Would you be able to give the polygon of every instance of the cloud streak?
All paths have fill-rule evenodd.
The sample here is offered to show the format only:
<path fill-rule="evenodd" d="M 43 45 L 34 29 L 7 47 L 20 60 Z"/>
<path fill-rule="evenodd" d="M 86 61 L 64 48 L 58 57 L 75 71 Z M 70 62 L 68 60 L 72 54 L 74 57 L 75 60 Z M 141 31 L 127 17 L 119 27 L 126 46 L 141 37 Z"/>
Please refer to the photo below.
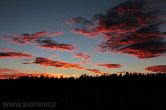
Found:
<path fill-rule="evenodd" d="M 120 68 L 122 66 L 119 64 L 98 64 L 98 66 L 103 66 L 109 68 Z"/>
<path fill-rule="evenodd" d="M 156 65 L 158 66 L 153 66 L 145 68 L 145 70 L 151 71 L 154 72 L 166 72 L 166 65 Z"/>
<path fill-rule="evenodd" d="M 102 74 L 102 72 L 100 70 L 96 69 L 85 69 L 92 72 L 93 72 L 97 74 Z"/>
<path fill-rule="evenodd" d="M 0 58 L 32 58 L 33 56 L 32 55 L 28 53 L 18 52 L 0 52 Z"/>
<path fill-rule="evenodd" d="M 58 68 L 73 68 L 78 69 L 82 69 L 84 68 L 78 65 L 79 64 L 74 64 L 66 62 L 58 61 L 54 61 L 46 58 L 38 57 L 37 57 L 33 63 L 42 65 L 47 66 L 52 66 Z"/>
<path fill-rule="evenodd" d="M 50 66 L 58 68 L 68 69 L 75 68 L 73 69 L 85 70 L 93 72 L 93 73 L 102 74 L 102 72 L 96 69 L 91 69 L 80 66 L 80 64 L 72 63 L 61 61 L 52 60 L 47 58 L 37 57 L 36 57 L 35 61 L 31 63 L 25 62 L 22 64 L 38 64 L 44 66 Z"/>

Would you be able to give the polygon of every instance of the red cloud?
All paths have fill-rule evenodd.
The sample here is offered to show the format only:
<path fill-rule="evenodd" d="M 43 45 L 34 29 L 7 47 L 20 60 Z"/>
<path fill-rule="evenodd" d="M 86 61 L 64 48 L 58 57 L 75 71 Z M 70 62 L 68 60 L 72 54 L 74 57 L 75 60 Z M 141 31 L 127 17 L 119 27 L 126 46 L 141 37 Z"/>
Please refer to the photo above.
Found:
<path fill-rule="evenodd" d="M 82 53 L 75 54 L 74 57 L 79 58 L 82 60 L 88 60 L 92 57 L 86 52 L 80 52 Z"/>
<path fill-rule="evenodd" d="M 154 72 L 166 72 L 166 65 L 156 65 L 158 66 L 153 66 L 145 68 L 145 70 L 151 71 Z"/>
<path fill-rule="evenodd" d="M 33 44 L 37 42 L 35 41 L 41 38 L 41 37 L 52 36 L 58 36 L 63 34 L 63 32 L 57 32 L 49 34 L 49 33 L 45 31 L 40 31 L 42 32 L 37 32 L 34 34 L 23 33 L 21 34 L 16 34 L 9 36 L 4 36 L 3 40 L 4 38 L 4 40 L 8 40 L 14 43 L 19 44 Z"/>
<path fill-rule="evenodd" d="M 86 36 L 91 38 L 95 38 L 97 34 L 96 32 L 92 32 L 87 30 L 81 29 L 76 29 L 72 31 L 74 33 Z"/>
<path fill-rule="evenodd" d="M 102 72 L 96 69 L 87 69 L 85 70 L 91 71 L 97 74 L 102 74 Z"/>
<path fill-rule="evenodd" d="M 59 43 L 55 41 L 48 37 L 51 36 L 58 36 L 63 34 L 63 32 L 57 32 L 50 34 L 48 32 L 42 31 L 40 32 L 38 32 L 34 34 L 29 34 L 25 33 L 21 34 L 15 34 L 11 36 L 4 36 L 4 38 L 2 39 L 8 40 L 14 43 L 19 44 L 35 44 L 39 45 L 40 48 L 55 50 L 70 51 L 70 52 L 73 51 L 77 50 L 78 48 L 70 44 Z"/>
<path fill-rule="evenodd" d="M 38 40 L 37 42 L 40 46 L 40 48 L 48 49 L 55 50 L 67 51 L 71 52 L 72 51 L 76 51 L 78 48 L 70 44 L 65 44 L 57 43 L 56 41 L 49 39 L 45 39 L 43 40 Z"/>
<path fill-rule="evenodd" d="M 133 55 L 141 59 L 146 58 L 151 58 L 163 55 L 166 51 L 166 39 L 165 41 L 166 32 L 162 32 L 160 31 L 160 27 L 161 25 L 166 23 L 166 19 L 161 19 L 161 16 L 166 15 L 163 12 L 161 7 L 150 8 L 153 3 L 154 6 L 157 5 L 150 1 L 143 0 L 139 1 L 133 1 L 129 0 L 125 2 L 120 4 L 115 7 L 111 8 L 105 13 L 104 14 L 100 13 L 95 16 L 92 20 L 87 20 L 84 18 L 78 17 L 71 21 L 77 24 L 81 24 L 79 28 L 77 26 L 74 31 L 81 34 L 88 35 L 100 35 L 104 36 L 105 40 L 102 44 L 98 46 L 101 51 L 104 52 L 108 51 L 109 52 L 113 52 L 122 53 L 126 54 Z M 163 4 L 165 3 L 162 0 Z"/>
<path fill-rule="evenodd" d="M 34 37 L 41 37 L 49 34 L 49 33 L 45 31 L 40 31 L 42 32 L 38 32 L 34 34 L 31 35 Z"/>
<path fill-rule="evenodd" d="M 0 58 L 32 58 L 32 55 L 27 53 L 17 52 L 0 52 Z"/>
<path fill-rule="evenodd" d="M 70 68 L 68 69 L 73 68 L 81 70 L 87 70 L 98 74 L 102 74 L 103 73 L 96 69 L 88 69 L 83 67 L 78 64 L 74 63 L 70 63 L 61 61 L 55 61 L 47 58 L 37 57 L 34 62 L 30 63 L 25 62 L 25 63 L 22 64 L 30 64 L 34 63 L 35 64 L 39 64 L 45 66 L 52 66 L 58 68 Z"/>
<path fill-rule="evenodd" d="M 19 71 L 12 69 L 4 68 L 0 68 L 0 79 L 7 79 L 11 77 L 14 72 L 15 74 L 19 73 Z"/>
<path fill-rule="evenodd" d="M 120 68 L 122 66 L 119 64 L 100 64 L 97 66 L 103 66 L 109 68 Z"/>

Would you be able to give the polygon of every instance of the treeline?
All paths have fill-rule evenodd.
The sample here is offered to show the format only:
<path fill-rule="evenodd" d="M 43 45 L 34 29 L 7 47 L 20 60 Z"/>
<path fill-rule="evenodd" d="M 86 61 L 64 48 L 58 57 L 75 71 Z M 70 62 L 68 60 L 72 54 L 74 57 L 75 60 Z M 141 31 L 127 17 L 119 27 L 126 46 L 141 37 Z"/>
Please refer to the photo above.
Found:
<path fill-rule="evenodd" d="M 94 76 L 82 75 L 78 78 L 71 77 L 67 78 L 62 77 L 60 78 L 53 78 L 41 76 L 42 77 L 21 77 L 18 79 L 1 80 L 0 83 L 1 90 L 0 91 L 0 102 L 41 102 L 57 102 L 56 108 L 39 108 L 39 110 L 98 110 L 166 110 L 166 73 L 141 74 L 139 73 L 126 73 L 124 74 L 113 74 L 109 75 L 107 74 L 99 76 Z M 23 108 L 20 110 L 33 110 L 37 110 L 37 108 Z M 10 109 L 12 108 L 7 108 Z"/>
<path fill-rule="evenodd" d="M 150 80 L 165 79 L 166 81 L 166 73 L 130 73 L 128 72 L 124 73 L 123 74 L 121 73 L 115 74 L 117 73 L 109 74 L 104 74 L 100 75 L 92 76 L 85 74 L 84 74 L 79 77 L 62 77 L 64 76 L 58 77 L 49 77 L 41 75 L 40 77 L 34 76 L 22 76 L 16 79 L 19 80 L 24 80 L 33 79 L 37 80 L 35 79 L 39 79 L 43 80 L 41 79 L 49 80 L 47 79 L 52 80 L 73 80 L 92 79 L 90 80 L 94 79 L 113 80 L 117 79 L 120 80 L 120 79 L 125 80 Z M 11 80 L 14 78 L 10 78 Z"/>

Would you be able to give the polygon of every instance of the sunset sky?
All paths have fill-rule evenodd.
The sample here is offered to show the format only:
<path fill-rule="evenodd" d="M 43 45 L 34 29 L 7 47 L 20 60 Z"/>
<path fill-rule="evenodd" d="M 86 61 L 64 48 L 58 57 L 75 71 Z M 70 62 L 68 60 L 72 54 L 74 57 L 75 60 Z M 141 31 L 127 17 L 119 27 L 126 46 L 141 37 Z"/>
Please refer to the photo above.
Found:
<path fill-rule="evenodd" d="M 139 1 L 131 0 L 128 1 L 124 0 L 1 0 L 0 5 L 0 78 L 15 77 L 28 74 L 32 74 L 36 75 L 43 74 L 54 76 L 58 76 L 62 75 L 67 76 L 78 76 L 83 74 L 94 75 L 99 75 L 105 73 L 115 73 L 128 71 L 129 72 L 140 72 L 144 73 L 151 72 L 166 72 L 166 26 L 166 7 L 165 9 L 166 4 L 165 0 L 137 0 Z"/>

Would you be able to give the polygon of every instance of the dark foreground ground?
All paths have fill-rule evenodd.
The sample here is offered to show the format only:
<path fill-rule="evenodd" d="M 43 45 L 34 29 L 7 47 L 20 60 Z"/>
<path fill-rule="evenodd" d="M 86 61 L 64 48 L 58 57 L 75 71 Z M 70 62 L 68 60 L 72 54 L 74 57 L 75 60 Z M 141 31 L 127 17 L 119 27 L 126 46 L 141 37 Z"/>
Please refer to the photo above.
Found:
<path fill-rule="evenodd" d="M 64 79 L 66 78 L 61 79 L 57 79 L 37 78 L 26 78 L 26 77 L 18 79 L 12 80 L 0 80 L 0 100 L 1 104 L 0 106 L 0 110 L 16 110 L 14 109 L 23 110 L 166 110 L 166 74 L 148 75 L 149 76 L 141 75 L 128 75 L 122 76 L 110 75 L 112 76 L 90 77 L 84 76 L 77 79 L 72 78 Z"/>

